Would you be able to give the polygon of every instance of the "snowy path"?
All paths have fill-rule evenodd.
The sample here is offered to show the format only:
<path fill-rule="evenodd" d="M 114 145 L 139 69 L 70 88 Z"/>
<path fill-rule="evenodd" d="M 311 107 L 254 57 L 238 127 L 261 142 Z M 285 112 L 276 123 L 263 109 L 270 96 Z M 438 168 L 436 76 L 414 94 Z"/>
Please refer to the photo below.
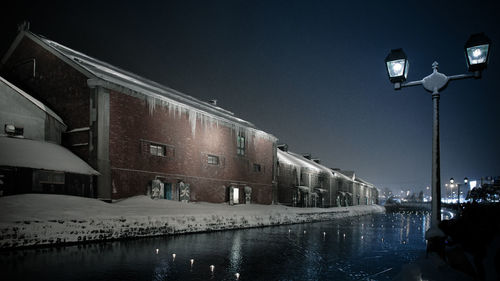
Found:
<path fill-rule="evenodd" d="M 384 212 L 384 207 L 375 205 L 332 208 L 293 208 L 276 205 L 235 205 L 203 203 L 184 203 L 166 200 L 153 200 L 145 196 L 134 197 L 112 204 L 93 199 L 72 196 L 39 194 L 25 194 L 0 198 L 0 248 L 20 247 L 127 238 L 210 231 L 309 222 Z"/>

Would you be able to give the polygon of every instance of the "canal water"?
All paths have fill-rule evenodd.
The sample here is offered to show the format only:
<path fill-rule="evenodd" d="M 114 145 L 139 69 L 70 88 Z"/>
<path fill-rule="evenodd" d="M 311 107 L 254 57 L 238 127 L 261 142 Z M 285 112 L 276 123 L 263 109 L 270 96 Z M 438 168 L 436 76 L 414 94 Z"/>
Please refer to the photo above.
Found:
<path fill-rule="evenodd" d="M 429 213 L 411 213 L 379 214 L 314 223 L 197 234 L 171 236 L 52 248 L 32 249 L 0 252 L 1 280 L 195 280 L 390 280 L 398 274 L 402 266 L 415 260 L 425 254 L 425 245 L 424 233 L 429 224 Z M 214 266 L 211 272 L 210 265 Z"/>

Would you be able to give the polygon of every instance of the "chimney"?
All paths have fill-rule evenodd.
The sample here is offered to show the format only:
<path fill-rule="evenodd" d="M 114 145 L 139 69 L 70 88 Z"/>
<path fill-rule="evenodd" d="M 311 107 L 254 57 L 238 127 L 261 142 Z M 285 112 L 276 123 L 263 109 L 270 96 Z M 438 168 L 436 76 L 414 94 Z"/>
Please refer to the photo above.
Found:
<path fill-rule="evenodd" d="M 304 158 L 311 160 L 312 156 L 311 157 L 311 153 L 306 153 L 302 155 Z"/>
<path fill-rule="evenodd" d="M 320 159 L 310 159 L 313 161 L 318 164 L 320 164 Z"/>
<path fill-rule="evenodd" d="M 209 103 L 215 106 L 217 106 L 217 99 L 213 99 L 208 101 L 210 102 Z"/>
<path fill-rule="evenodd" d="M 278 143 L 277 148 L 281 150 L 281 151 L 288 152 L 288 145 L 286 144 L 279 144 Z"/>
<path fill-rule="evenodd" d="M 26 21 L 22 22 L 22 23 L 18 25 L 18 31 L 29 31 L 30 27 L 30 23 L 29 21 Z"/>

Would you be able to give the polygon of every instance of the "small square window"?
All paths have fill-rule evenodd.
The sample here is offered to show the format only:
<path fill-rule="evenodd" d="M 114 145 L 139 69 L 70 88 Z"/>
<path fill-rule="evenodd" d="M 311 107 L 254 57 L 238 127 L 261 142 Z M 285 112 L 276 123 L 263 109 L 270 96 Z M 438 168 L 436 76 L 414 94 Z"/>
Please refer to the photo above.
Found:
<path fill-rule="evenodd" d="M 166 149 L 164 145 L 150 143 L 150 153 L 151 155 L 160 156 L 166 156 Z"/>
<path fill-rule="evenodd" d="M 217 156 L 212 155 L 208 155 L 208 164 L 217 165 L 219 165 L 219 157 Z"/>
<path fill-rule="evenodd" d="M 255 172 L 261 172 L 261 165 L 259 164 L 253 164 L 254 173 Z"/>

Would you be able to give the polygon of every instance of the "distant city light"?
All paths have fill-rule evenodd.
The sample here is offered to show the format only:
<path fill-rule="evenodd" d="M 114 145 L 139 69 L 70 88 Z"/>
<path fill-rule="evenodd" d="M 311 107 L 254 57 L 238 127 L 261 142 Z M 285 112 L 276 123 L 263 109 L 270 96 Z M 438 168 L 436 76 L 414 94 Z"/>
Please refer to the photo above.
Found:
<path fill-rule="evenodd" d="M 475 180 L 471 180 L 469 183 L 470 187 L 470 191 L 471 190 L 477 186 L 477 181 Z"/>

